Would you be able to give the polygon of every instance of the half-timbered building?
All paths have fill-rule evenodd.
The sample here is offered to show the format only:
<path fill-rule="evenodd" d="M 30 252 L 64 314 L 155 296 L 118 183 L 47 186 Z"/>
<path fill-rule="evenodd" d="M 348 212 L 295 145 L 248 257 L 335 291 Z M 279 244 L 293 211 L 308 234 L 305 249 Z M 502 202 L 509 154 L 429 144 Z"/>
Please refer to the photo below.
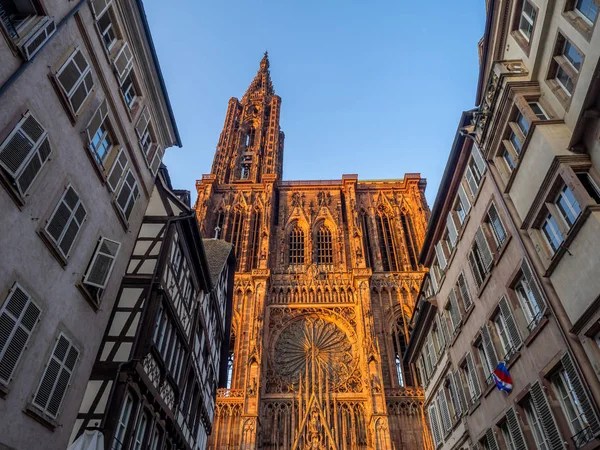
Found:
<path fill-rule="evenodd" d="M 189 205 L 189 192 L 172 190 L 166 169 L 161 169 L 158 177 L 110 319 L 104 335 L 71 438 L 72 441 L 86 429 L 95 428 L 103 433 L 107 449 L 203 449 L 210 433 L 219 379 L 226 380 L 229 332 L 231 317 L 231 302 L 235 261 L 232 244 L 216 239 L 202 239 L 194 212 Z"/>

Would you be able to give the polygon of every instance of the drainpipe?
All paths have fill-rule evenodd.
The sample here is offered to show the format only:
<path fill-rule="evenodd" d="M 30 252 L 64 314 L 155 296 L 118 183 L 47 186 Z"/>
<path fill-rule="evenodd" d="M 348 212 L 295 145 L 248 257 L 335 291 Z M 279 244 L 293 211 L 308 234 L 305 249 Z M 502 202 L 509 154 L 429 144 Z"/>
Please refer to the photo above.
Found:
<path fill-rule="evenodd" d="M 52 36 L 48 39 L 30 60 L 23 62 L 15 72 L 11 75 L 9 79 L 0 86 L 0 97 L 2 97 L 6 92 L 20 77 L 34 61 L 44 48 L 46 46 L 54 39 L 60 29 L 64 27 L 67 23 L 81 8 L 89 0 L 80 0 L 78 4 L 57 24 L 56 29 Z"/>

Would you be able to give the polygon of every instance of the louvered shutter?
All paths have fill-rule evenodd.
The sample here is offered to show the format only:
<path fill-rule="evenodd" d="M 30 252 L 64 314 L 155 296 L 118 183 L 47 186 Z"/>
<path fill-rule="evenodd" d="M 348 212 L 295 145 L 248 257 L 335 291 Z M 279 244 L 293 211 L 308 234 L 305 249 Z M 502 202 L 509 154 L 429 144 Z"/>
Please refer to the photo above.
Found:
<path fill-rule="evenodd" d="M 433 289 L 434 294 L 437 293 L 439 287 L 437 278 L 436 273 L 434 267 L 432 267 L 429 271 L 430 278 Z"/>
<path fill-rule="evenodd" d="M 442 310 L 440 317 L 439 316 L 439 321 L 441 325 L 441 329 L 446 343 L 449 348 L 451 341 L 450 335 L 449 331 L 446 317 L 443 311 Z"/>
<path fill-rule="evenodd" d="M 580 404 L 586 419 L 594 435 L 600 432 L 600 423 L 585 389 L 576 367 L 570 355 L 567 352 L 561 359 L 562 364 L 567 374 L 577 398 L 578 403 Z"/>
<path fill-rule="evenodd" d="M 515 450 L 527 450 L 527 448 L 523 434 L 517 417 L 515 412 L 513 408 L 511 408 L 507 411 L 506 416 L 507 422 L 510 435 Z"/>
<path fill-rule="evenodd" d="M 129 218 L 136 201 L 139 196 L 139 189 L 137 181 L 132 171 L 128 170 L 116 200 L 117 204 L 127 220 Z"/>
<path fill-rule="evenodd" d="M 61 333 L 55 345 L 39 385 L 34 396 L 33 404 L 37 406 L 44 412 L 50 416 L 56 418 L 70 382 L 74 367 L 79 355 L 79 351 L 67 337 Z"/>
<path fill-rule="evenodd" d="M 491 336 L 488 325 L 484 324 L 481 330 L 482 338 L 485 350 L 485 354 L 492 371 L 496 368 L 498 364 L 498 360 L 493 342 Z"/>
<path fill-rule="evenodd" d="M 459 371 L 455 371 L 453 375 L 454 383 L 456 388 L 458 399 L 460 403 L 461 409 L 465 413 L 468 409 L 467 400 L 466 398 L 462 381 Z"/>
<path fill-rule="evenodd" d="M 68 257 L 72 246 L 79 232 L 87 214 L 84 206 L 75 190 L 69 185 L 48 221 L 45 229 L 48 234 L 59 250 L 64 257 Z"/>
<path fill-rule="evenodd" d="M 517 350 L 521 346 L 522 340 L 518 328 L 507 299 L 503 296 L 500 300 L 499 304 L 499 308 L 507 328 L 508 328 L 508 334 L 510 338 L 512 346 Z"/>
<path fill-rule="evenodd" d="M 521 269 L 526 280 L 531 289 L 533 295 L 535 299 L 538 303 L 540 311 L 544 311 L 545 307 L 545 303 L 544 301 L 537 283 L 534 278 L 531 270 L 526 260 L 523 260 L 521 267 Z"/>
<path fill-rule="evenodd" d="M 452 427 L 452 421 L 451 421 L 449 409 L 444 389 L 442 388 L 438 395 L 438 406 L 443 426 L 445 432 L 449 431 Z"/>
<path fill-rule="evenodd" d="M 486 237 L 482 227 L 480 226 L 477 231 L 475 235 L 475 242 L 476 240 L 478 250 L 485 268 L 488 273 L 493 261 L 493 256 Z"/>
<path fill-rule="evenodd" d="M 94 17 L 97 18 L 101 17 L 108 8 L 112 2 L 112 0 L 91 0 L 91 5 L 94 13 Z"/>
<path fill-rule="evenodd" d="M 468 255 L 469 263 L 472 272 L 476 282 L 477 286 L 480 287 L 483 281 L 483 275 L 479 270 L 478 266 L 476 262 L 475 257 L 473 250 L 470 250 Z"/>
<path fill-rule="evenodd" d="M 37 25 L 37 30 L 31 35 L 25 41 L 21 43 L 21 48 L 24 55 L 27 60 L 31 60 L 36 53 L 41 50 L 41 49 L 46 42 L 50 40 L 51 36 L 56 32 L 56 26 L 52 18 L 48 17 L 44 17 Z"/>
<path fill-rule="evenodd" d="M 446 344 L 446 340 L 441 328 L 441 321 L 439 315 L 436 315 L 435 318 L 437 331 L 438 341 L 440 345 L 440 348 L 444 348 Z"/>
<path fill-rule="evenodd" d="M 435 347 L 433 344 L 432 332 L 430 332 L 427 339 L 428 353 L 429 354 L 432 368 L 437 364 L 437 354 L 435 351 Z"/>
<path fill-rule="evenodd" d="M 125 149 L 120 148 L 119 152 L 113 163 L 107 178 L 107 182 L 111 192 L 116 192 L 116 191 L 128 165 L 128 158 Z"/>
<path fill-rule="evenodd" d="M 479 171 L 479 173 L 483 175 L 486 169 L 486 164 L 483 158 L 477 145 L 473 145 L 472 148 L 471 152 L 476 166 Z"/>
<path fill-rule="evenodd" d="M 108 105 L 106 99 L 104 99 L 92 117 L 86 128 L 88 143 L 91 143 L 94 136 L 108 115 Z"/>
<path fill-rule="evenodd" d="M 499 450 L 498 442 L 497 442 L 495 434 L 492 428 L 490 428 L 486 430 L 486 437 L 488 450 Z"/>
<path fill-rule="evenodd" d="M 0 384 L 7 386 L 10 381 L 16 367 L 26 347 L 32 332 L 41 314 L 41 309 L 19 285 L 15 284 L 9 292 L 8 297 L 5 301 L 3 306 L 0 310 Z"/>
<path fill-rule="evenodd" d="M 73 114 L 77 114 L 93 87 L 93 79 L 89 65 L 81 51 L 77 48 L 57 73 L 57 78 L 61 86 L 71 105 Z"/>
<path fill-rule="evenodd" d="M 467 167 L 465 174 L 466 181 L 469 188 L 473 197 L 475 197 L 477 193 L 478 189 L 478 185 L 472 172 L 470 167 Z"/>
<path fill-rule="evenodd" d="M 124 42 L 120 50 L 116 56 L 114 60 L 114 65 L 119 79 L 122 81 L 131 69 L 133 62 L 133 54 L 127 42 Z"/>
<path fill-rule="evenodd" d="M 551 450 L 563 450 L 563 442 L 554 418 L 547 400 L 539 381 L 531 386 L 531 395 L 536 412 L 539 417 L 546 437 Z"/>
<path fill-rule="evenodd" d="M 466 215 L 470 211 L 470 207 L 471 207 L 470 201 L 462 183 L 459 186 L 458 193 L 460 202 L 465 213 Z"/>
<path fill-rule="evenodd" d="M 472 392 L 471 390 L 472 397 L 473 395 L 472 402 L 473 402 L 480 397 L 481 391 L 479 383 L 475 365 L 473 357 L 471 352 L 466 353 L 466 359 L 468 371 L 469 378 L 469 382 Z"/>
<path fill-rule="evenodd" d="M 442 246 L 442 241 L 440 241 L 435 245 L 435 249 L 437 256 L 440 268 L 443 270 L 445 269 L 447 264 L 447 260 Z"/>
<path fill-rule="evenodd" d="M 469 310 L 471 308 L 472 304 L 470 293 L 466 284 L 466 281 L 463 274 L 460 274 L 458 278 L 456 287 L 457 291 L 460 295 L 461 299 L 462 299 L 465 310 Z"/>
<path fill-rule="evenodd" d="M 448 377 L 451 400 L 455 413 L 455 418 L 456 420 L 461 416 L 462 412 L 462 406 L 460 402 L 458 390 L 453 374 L 449 371 Z"/>
<path fill-rule="evenodd" d="M 145 107 L 142 112 L 135 127 L 138 137 L 139 138 L 141 138 L 145 131 L 148 126 L 150 119 L 150 112 L 148 107 Z"/>
<path fill-rule="evenodd" d="M 152 172 L 152 174 L 156 176 L 156 174 L 160 166 L 162 159 L 164 155 L 164 150 L 156 144 L 154 144 L 156 147 L 156 151 L 153 157 L 152 162 L 150 167 Z"/>
<path fill-rule="evenodd" d="M 430 426 L 436 447 L 442 440 L 442 435 L 439 424 L 436 410 L 436 406 L 433 404 L 429 406 L 429 416 Z"/>
<path fill-rule="evenodd" d="M 453 330 L 456 330 L 460 325 L 461 316 L 456 297 L 454 290 L 455 289 L 451 289 L 449 294 L 450 310 L 450 315 L 453 327 Z"/>
<path fill-rule="evenodd" d="M 447 228 L 448 232 L 448 235 L 452 244 L 452 246 L 456 246 L 456 245 L 458 238 L 458 230 L 454 221 L 453 214 L 451 211 L 447 216 L 446 221 Z"/>
<path fill-rule="evenodd" d="M 444 328 L 444 321 L 445 321 L 444 317 L 440 315 L 436 315 L 436 321 L 438 332 L 438 336 L 441 336 L 441 338 L 443 342 L 442 346 L 444 347 L 450 344 L 450 340 L 447 327 Z"/>
<path fill-rule="evenodd" d="M 93 256 L 90 264 L 84 278 L 84 283 L 93 286 L 103 289 L 105 288 L 107 283 L 120 247 L 120 243 L 102 237 Z"/>

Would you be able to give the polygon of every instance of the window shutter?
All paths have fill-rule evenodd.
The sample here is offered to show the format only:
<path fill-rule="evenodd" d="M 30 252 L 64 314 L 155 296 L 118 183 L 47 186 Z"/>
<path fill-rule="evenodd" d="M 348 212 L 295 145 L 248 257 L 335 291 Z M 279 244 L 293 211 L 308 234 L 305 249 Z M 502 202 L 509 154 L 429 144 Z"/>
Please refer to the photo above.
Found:
<path fill-rule="evenodd" d="M 84 278 L 84 283 L 93 286 L 103 289 L 106 287 L 111 272 L 120 247 L 120 243 L 102 237 L 100 240 Z"/>
<path fill-rule="evenodd" d="M 48 17 L 44 17 L 37 25 L 37 31 L 26 39 L 26 41 L 21 44 L 21 48 L 24 55 L 27 60 L 31 60 L 33 57 L 51 37 L 56 32 L 56 26 L 52 18 Z"/>
<path fill-rule="evenodd" d="M 470 266 L 477 285 L 479 287 L 480 287 L 483 281 L 483 274 L 481 274 L 477 265 L 473 251 L 474 250 L 470 250 L 468 256 Z"/>
<path fill-rule="evenodd" d="M 457 394 L 461 409 L 463 412 L 467 412 L 468 407 L 463 385 L 459 371 L 455 371 L 453 375 L 454 382 L 456 389 Z"/>
<path fill-rule="evenodd" d="M 125 149 L 120 148 L 119 152 L 113 163 L 113 164 L 107 178 L 107 182 L 112 193 L 116 191 L 128 165 L 128 158 Z"/>
<path fill-rule="evenodd" d="M 507 422 L 510 435 L 515 450 L 527 450 L 527 448 L 524 437 L 515 412 L 513 408 L 511 408 L 507 411 L 506 416 Z"/>
<path fill-rule="evenodd" d="M 600 423 L 585 389 L 576 367 L 570 355 L 567 352 L 561 359 L 562 364 L 574 389 L 578 403 L 580 404 L 589 425 L 594 435 L 600 432 Z"/>
<path fill-rule="evenodd" d="M 139 189 L 137 181 L 132 171 L 129 169 L 122 184 L 118 195 L 116 199 L 117 204 L 127 220 L 129 218 L 136 201 L 139 196 Z"/>
<path fill-rule="evenodd" d="M 492 450 L 499 450 L 499 447 L 496 438 L 495 434 L 492 428 L 490 428 L 486 430 L 487 449 Z"/>
<path fill-rule="evenodd" d="M 104 99 L 92 117 L 86 129 L 88 141 L 88 145 L 92 140 L 92 139 L 108 115 L 108 106 L 107 101 L 108 100 Z"/>
<path fill-rule="evenodd" d="M 466 281 L 463 274 L 461 273 L 458 278 L 457 283 L 457 292 L 459 293 L 464 305 L 466 311 L 471 308 L 472 304 L 470 293 L 466 284 Z"/>
<path fill-rule="evenodd" d="M 141 138 L 144 132 L 148 126 L 150 119 L 150 112 L 148 107 L 146 106 L 141 113 L 137 123 L 135 127 L 138 137 L 139 138 Z"/>
<path fill-rule="evenodd" d="M 92 10 L 93 8 L 94 17 L 97 18 L 101 17 L 108 8 L 112 2 L 112 0 L 92 0 L 91 2 Z"/>
<path fill-rule="evenodd" d="M 26 347 L 31 334 L 41 315 L 41 309 L 35 304 L 31 298 L 16 282 L 9 292 L 8 297 L 5 301 L 3 306 L 0 310 L 0 384 L 8 385 L 16 367 Z"/>
<path fill-rule="evenodd" d="M 461 316 L 456 297 L 454 290 L 455 289 L 451 289 L 449 294 L 450 308 L 450 313 L 453 329 L 456 330 L 460 326 Z"/>
<path fill-rule="evenodd" d="M 545 303 L 537 283 L 533 276 L 533 274 L 525 258 L 522 262 L 521 269 L 525 278 L 531 289 L 534 297 L 538 303 L 541 311 L 544 311 Z"/>
<path fill-rule="evenodd" d="M 133 54 L 127 42 L 124 42 L 120 50 L 116 56 L 114 60 L 114 64 L 119 80 L 123 80 L 124 78 L 129 72 L 133 64 Z"/>
<path fill-rule="evenodd" d="M 440 314 L 441 315 L 436 315 L 436 320 L 439 332 L 439 335 L 441 335 L 444 342 L 444 346 L 449 346 L 450 344 L 450 339 L 449 332 L 447 327 L 446 320 L 444 316 Z"/>
<path fill-rule="evenodd" d="M 456 245 L 458 238 L 458 231 L 456 225 L 454 221 L 453 214 L 451 211 L 447 216 L 446 221 L 448 233 L 448 235 L 453 246 L 457 246 Z"/>
<path fill-rule="evenodd" d="M 492 228 L 495 235 L 498 240 L 498 245 L 501 246 L 506 239 L 506 231 L 499 216 L 494 204 L 492 204 L 488 210 L 489 224 Z"/>
<path fill-rule="evenodd" d="M 430 426 L 435 443 L 436 447 L 442 440 L 442 436 L 440 428 L 436 411 L 436 408 L 434 404 L 429 406 L 429 416 Z"/>
<path fill-rule="evenodd" d="M 470 351 L 466 353 L 466 358 L 470 381 L 471 387 L 473 391 L 472 393 L 474 398 L 472 398 L 472 403 L 479 398 L 481 394 L 481 391 L 475 366 L 473 357 Z"/>
<path fill-rule="evenodd" d="M 61 333 L 55 345 L 39 385 L 34 396 L 33 404 L 37 406 L 44 412 L 50 416 L 56 419 L 65 394 L 70 382 L 74 367 L 79 355 L 79 351 L 65 335 Z"/>
<path fill-rule="evenodd" d="M 443 387 L 438 394 L 438 406 L 439 408 L 444 430 L 445 432 L 449 431 L 452 427 L 452 421 L 450 417 L 449 406 L 448 408 L 447 398 Z"/>
<path fill-rule="evenodd" d="M 475 235 L 475 240 L 477 244 L 477 247 L 481 256 L 483 263 L 488 273 L 493 261 L 493 257 L 487 239 L 485 235 L 482 227 L 480 226 L 477 231 Z"/>
<path fill-rule="evenodd" d="M 470 190 L 473 197 L 475 197 L 477 193 L 478 189 L 478 185 L 474 177 L 470 167 L 467 167 L 465 174 L 465 177 Z"/>
<path fill-rule="evenodd" d="M 438 241 L 438 242 L 435 246 L 435 250 L 437 255 L 440 268 L 443 270 L 445 269 L 447 264 L 447 260 L 442 246 L 442 241 Z"/>
<path fill-rule="evenodd" d="M 72 186 L 68 186 L 62 197 L 48 221 L 45 229 L 49 236 L 63 256 L 67 258 L 73 243 L 87 215 L 86 211 L 78 195 Z"/>
<path fill-rule="evenodd" d="M 164 150 L 156 144 L 154 144 L 156 147 L 156 151 L 153 157 L 152 162 L 150 167 L 153 175 L 156 176 L 158 170 L 160 166 L 162 159 L 164 155 Z"/>
<path fill-rule="evenodd" d="M 458 390 L 453 374 L 450 371 L 448 375 L 449 384 L 449 388 L 451 401 L 455 412 L 454 420 L 458 420 L 462 413 L 462 406 L 460 402 Z"/>
<path fill-rule="evenodd" d="M 483 175 L 486 169 L 486 164 L 477 145 L 473 144 L 471 152 L 476 166 L 479 171 L 479 173 Z"/>
<path fill-rule="evenodd" d="M 539 381 L 531 386 L 531 395 L 535 409 L 540 419 L 544 433 L 546 436 L 551 450 L 563 450 L 563 441 L 560 435 L 554 418 L 551 411 L 547 400 Z"/>
<path fill-rule="evenodd" d="M 438 292 L 438 286 L 439 288 L 438 282 L 434 268 L 432 267 L 429 271 L 431 283 L 433 288 L 434 294 Z"/>
<path fill-rule="evenodd" d="M 430 358 L 430 362 L 433 369 L 437 363 L 437 353 L 435 352 L 435 348 L 433 344 L 432 332 L 431 331 L 428 335 L 427 341 L 426 345 L 428 346 L 428 353 Z"/>
<path fill-rule="evenodd" d="M 507 299 L 503 296 L 500 300 L 499 305 L 500 311 L 503 317 L 505 322 L 508 329 L 508 333 L 512 344 L 516 351 L 521 346 L 522 340 L 518 328 Z"/>
<path fill-rule="evenodd" d="M 460 202 L 465 213 L 466 214 L 470 211 L 470 207 L 471 207 L 470 201 L 462 183 L 459 186 L 458 193 Z"/>
<path fill-rule="evenodd" d="M 498 363 L 498 359 L 496 355 L 495 348 L 490 334 L 488 325 L 484 324 L 482 327 L 481 332 L 486 355 L 488 362 L 492 369 L 492 371 L 497 367 Z"/>
<path fill-rule="evenodd" d="M 91 70 L 87 61 L 81 51 L 77 48 L 57 73 L 57 78 L 61 86 L 71 105 L 73 114 L 77 114 L 93 87 L 93 78 L 91 74 Z"/>

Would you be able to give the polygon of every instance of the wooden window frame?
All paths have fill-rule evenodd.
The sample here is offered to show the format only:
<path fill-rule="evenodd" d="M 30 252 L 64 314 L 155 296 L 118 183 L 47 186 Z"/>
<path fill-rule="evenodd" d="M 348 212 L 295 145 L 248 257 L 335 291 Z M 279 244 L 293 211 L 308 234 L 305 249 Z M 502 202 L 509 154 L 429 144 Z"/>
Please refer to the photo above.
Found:
<path fill-rule="evenodd" d="M 526 56 L 529 56 L 531 50 L 532 42 L 534 39 L 539 17 L 539 8 L 532 1 L 524 0 L 519 0 L 514 3 L 511 31 L 511 35 L 519 46 Z M 520 24 L 523 8 L 526 1 L 531 5 L 535 13 L 530 37 L 528 39 L 520 30 Z"/>

